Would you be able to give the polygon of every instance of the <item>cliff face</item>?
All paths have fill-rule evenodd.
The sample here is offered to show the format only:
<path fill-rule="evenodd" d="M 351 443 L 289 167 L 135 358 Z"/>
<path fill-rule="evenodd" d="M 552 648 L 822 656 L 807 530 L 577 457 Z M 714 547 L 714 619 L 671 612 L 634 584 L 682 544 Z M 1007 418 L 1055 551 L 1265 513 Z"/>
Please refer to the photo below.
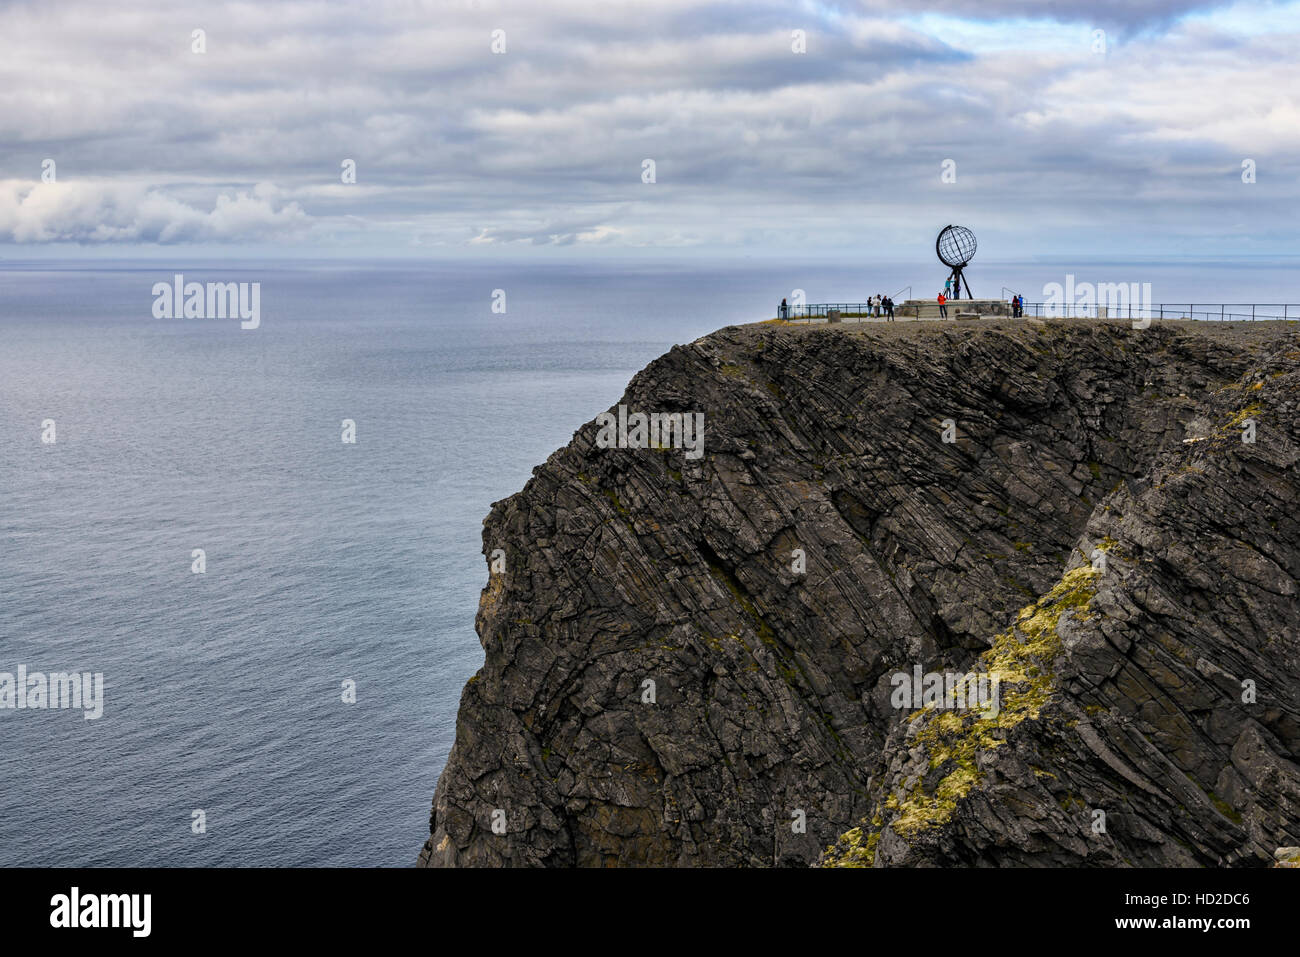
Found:
<path fill-rule="evenodd" d="M 1271 862 L 1275 848 L 1300 844 L 1300 524 L 1296 504 L 1300 481 L 1300 334 L 1281 324 L 1127 324 L 1007 321 L 838 328 L 767 325 L 728 328 L 663 356 L 634 378 L 621 402 L 632 411 L 705 413 L 704 456 L 693 461 L 678 450 L 600 448 L 591 422 L 485 521 L 484 554 L 504 550 L 505 568 L 491 574 L 476 618 L 486 663 L 463 691 L 454 747 L 437 789 L 422 865 L 1227 865 Z M 985 672 L 1000 680 L 999 713 L 895 706 L 894 675 Z"/>

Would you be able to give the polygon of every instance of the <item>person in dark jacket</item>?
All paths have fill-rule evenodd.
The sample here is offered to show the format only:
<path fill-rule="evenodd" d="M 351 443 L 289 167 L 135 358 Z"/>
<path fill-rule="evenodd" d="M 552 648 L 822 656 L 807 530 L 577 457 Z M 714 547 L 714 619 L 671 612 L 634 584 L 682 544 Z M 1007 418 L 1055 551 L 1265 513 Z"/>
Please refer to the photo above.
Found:
<path fill-rule="evenodd" d="M 789 318 L 789 308 L 785 298 L 783 298 L 779 307 L 778 314 L 778 318 L 785 320 Z"/>

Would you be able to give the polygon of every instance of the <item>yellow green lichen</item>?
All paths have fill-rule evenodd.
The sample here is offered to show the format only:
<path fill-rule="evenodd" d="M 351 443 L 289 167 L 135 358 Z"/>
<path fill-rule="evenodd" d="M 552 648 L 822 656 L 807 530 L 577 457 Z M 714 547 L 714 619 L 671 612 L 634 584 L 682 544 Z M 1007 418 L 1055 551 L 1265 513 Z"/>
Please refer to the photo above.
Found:
<path fill-rule="evenodd" d="M 843 834 L 837 843 L 827 849 L 826 862 L 827 866 L 850 868 L 864 868 L 873 866 L 876 849 L 881 833 L 877 830 L 864 837 L 863 828 L 857 827 Z"/>
<path fill-rule="evenodd" d="M 1240 429 L 1244 424 L 1247 419 L 1255 417 L 1261 414 L 1263 410 L 1261 404 L 1257 403 L 1252 403 L 1239 411 L 1229 419 L 1226 429 Z"/>
<path fill-rule="evenodd" d="M 612 503 L 616 511 L 625 519 L 630 518 L 630 514 L 627 508 L 623 505 L 615 492 L 609 489 L 602 489 L 603 493 L 608 500 Z"/>
<path fill-rule="evenodd" d="M 920 781 L 908 794 L 890 793 L 883 802 L 883 810 L 894 814 L 888 824 L 898 835 L 909 838 L 948 822 L 959 803 L 981 779 L 977 758 L 1002 746 L 1009 731 L 1026 720 L 1036 720 L 1056 689 L 1050 667 L 1062 649 L 1057 630 L 1061 617 L 1067 613 L 1082 614 L 1095 595 L 1101 570 L 1084 564 L 1065 573 L 1057 584 L 1037 601 L 1021 609 L 1013 626 L 993 639 L 992 647 L 982 655 L 980 671 L 999 684 L 1000 706 L 996 716 L 978 711 L 941 710 L 931 705 L 914 712 L 909 719 L 917 729 L 912 740 L 926 749 L 929 771 L 949 770 L 928 793 Z M 847 834 L 824 854 L 823 863 L 838 866 L 862 866 L 872 860 L 883 820 L 872 820 L 870 835 L 852 840 Z M 1096 546 L 1108 552 L 1116 543 L 1108 538 Z"/>

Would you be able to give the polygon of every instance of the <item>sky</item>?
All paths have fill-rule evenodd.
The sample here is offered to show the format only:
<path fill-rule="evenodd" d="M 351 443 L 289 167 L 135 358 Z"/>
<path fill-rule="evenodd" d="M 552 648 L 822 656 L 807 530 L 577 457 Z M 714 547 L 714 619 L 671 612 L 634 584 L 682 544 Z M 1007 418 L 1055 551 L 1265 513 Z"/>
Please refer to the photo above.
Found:
<path fill-rule="evenodd" d="M 949 222 L 968 225 L 998 257 L 1272 257 L 1294 255 L 1300 202 L 1300 4 L 1277 2 L 944 0 L 940 2 L 707 0 L 417 0 L 116 3 L 0 0 L 0 259 L 226 255 L 641 258 L 659 256 L 931 256 L 936 230 Z"/>

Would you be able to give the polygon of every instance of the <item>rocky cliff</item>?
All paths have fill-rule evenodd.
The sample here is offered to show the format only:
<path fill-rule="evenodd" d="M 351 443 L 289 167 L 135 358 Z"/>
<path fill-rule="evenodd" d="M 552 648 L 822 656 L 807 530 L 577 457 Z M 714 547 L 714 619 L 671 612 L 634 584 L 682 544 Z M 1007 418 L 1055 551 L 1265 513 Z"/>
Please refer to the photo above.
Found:
<path fill-rule="evenodd" d="M 671 351 L 634 377 L 620 403 L 643 412 L 705 413 L 704 456 L 692 460 L 681 450 L 598 447 L 598 423 L 587 424 L 484 522 L 484 555 L 496 556 L 476 619 L 486 663 L 463 690 L 455 745 L 438 785 L 422 864 L 435 866 L 564 865 L 1266 865 L 1279 847 L 1300 845 L 1300 434 L 1300 335 L 1291 324 L 1155 323 L 1145 331 L 1107 322 L 1003 320 L 834 327 L 769 324 L 728 328 Z M 898 703 L 899 674 L 996 678 L 998 708 L 955 707 L 953 698 Z"/>

